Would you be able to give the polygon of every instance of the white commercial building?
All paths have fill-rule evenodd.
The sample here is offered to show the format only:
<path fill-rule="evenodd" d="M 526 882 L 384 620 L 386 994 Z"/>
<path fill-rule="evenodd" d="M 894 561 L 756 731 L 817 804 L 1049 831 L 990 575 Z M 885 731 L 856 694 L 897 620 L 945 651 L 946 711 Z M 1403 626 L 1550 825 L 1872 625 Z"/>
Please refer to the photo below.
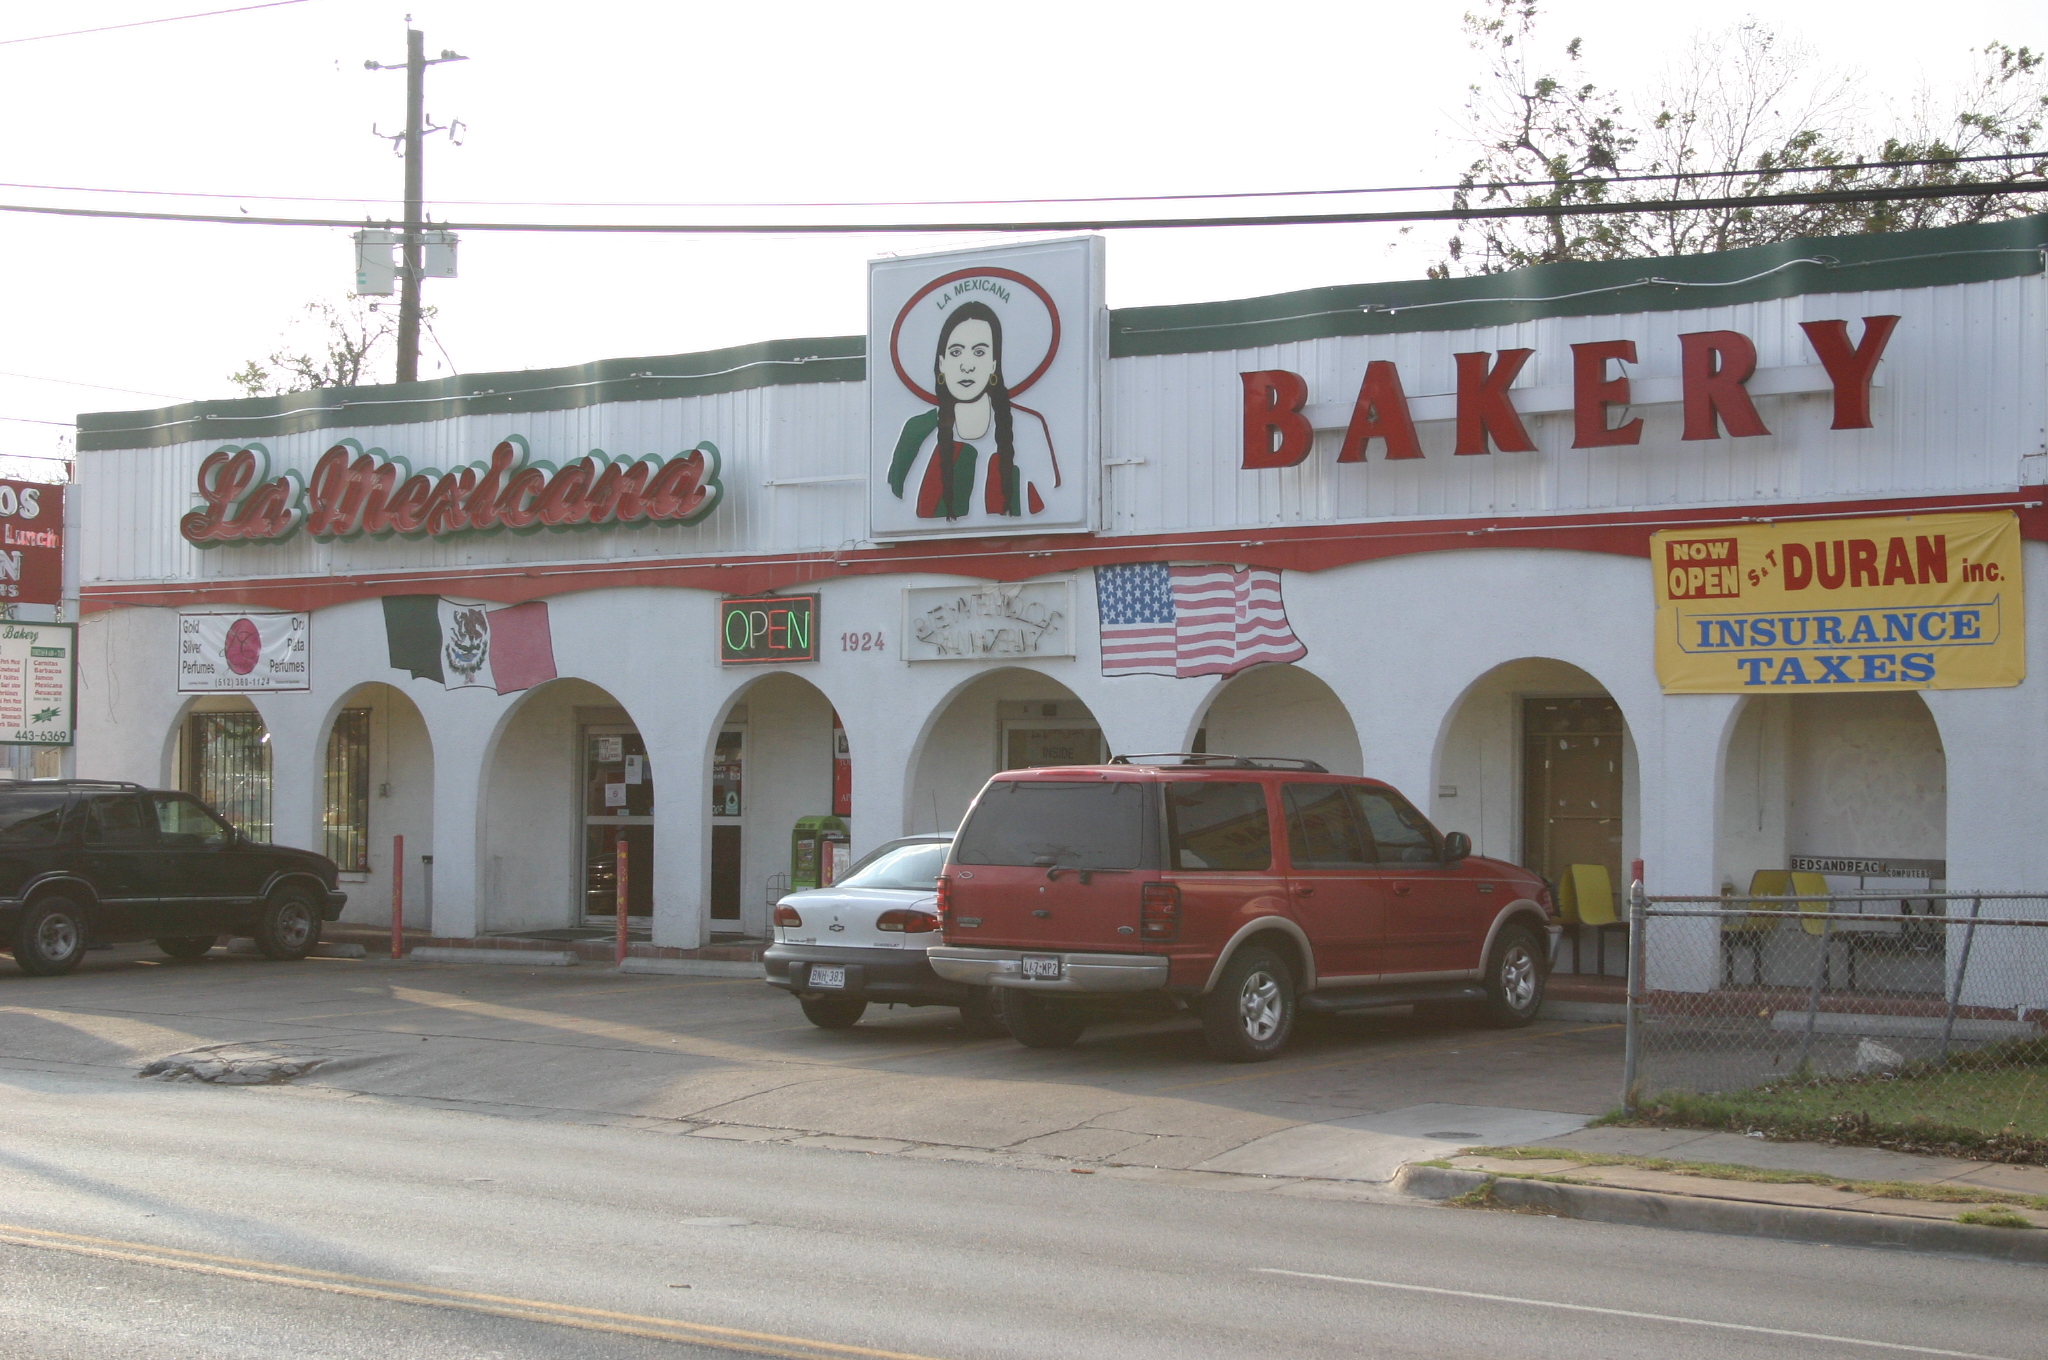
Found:
<path fill-rule="evenodd" d="M 265 836 L 333 854 L 351 879 L 349 920 L 388 921 L 394 835 L 405 836 L 407 921 L 446 938 L 609 925 L 616 842 L 627 840 L 631 902 L 660 948 L 763 933 L 800 817 L 843 815 L 855 854 L 902 833 L 949 828 L 998 768 L 1187 749 L 1304 757 L 1389 780 L 1480 852 L 1540 868 L 1643 861 L 1652 891 L 1711 893 L 1802 857 L 1866 859 L 1863 878 L 1989 888 L 2048 884 L 2048 672 L 2022 591 L 2047 566 L 2048 218 L 1803 243 L 1719 255 L 1553 266 L 1482 278 L 1345 286 L 1217 304 L 1105 310 L 1100 242 L 1087 239 L 876 263 L 870 335 L 85 417 L 79 422 L 79 773 L 195 789 Z M 1719 599 L 1721 633 L 1680 606 Z"/>

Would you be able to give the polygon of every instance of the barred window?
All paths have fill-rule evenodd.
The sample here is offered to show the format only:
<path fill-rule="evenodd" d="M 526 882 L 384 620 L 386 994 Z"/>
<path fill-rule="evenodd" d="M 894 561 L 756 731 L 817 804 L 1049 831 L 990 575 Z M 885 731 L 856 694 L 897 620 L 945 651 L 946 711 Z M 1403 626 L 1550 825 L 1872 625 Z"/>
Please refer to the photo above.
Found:
<path fill-rule="evenodd" d="M 243 711 L 194 713 L 188 716 L 183 745 L 182 787 L 222 815 L 250 840 L 267 843 L 273 839 L 272 808 L 272 764 L 268 733 L 258 713 Z"/>
<path fill-rule="evenodd" d="M 326 854 L 343 872 L 369 872 L 370 708 L 352 708 L 343 710 L 331 729 L 325 762 L 323 822 Z"/>

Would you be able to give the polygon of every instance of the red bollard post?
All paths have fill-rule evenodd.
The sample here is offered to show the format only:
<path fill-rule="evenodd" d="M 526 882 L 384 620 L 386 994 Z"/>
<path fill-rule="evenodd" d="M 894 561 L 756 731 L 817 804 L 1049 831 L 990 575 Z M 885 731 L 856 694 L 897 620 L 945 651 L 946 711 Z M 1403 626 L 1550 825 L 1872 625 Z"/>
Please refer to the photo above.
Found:
<path fill-rule="evenodd" d="M 402 834 L 394 835 L 394 845 L 392 865 L 392 901 L 391 956 L 394 961 L 402 958 L 404 838 Z"/>
<path fill-rule="evenodd" d="M 622 964 L 628 953 L 628 845 L 625 828 L 621 827 L 615 845 L 616 905 L 616 931 L 615 964 Z"/>

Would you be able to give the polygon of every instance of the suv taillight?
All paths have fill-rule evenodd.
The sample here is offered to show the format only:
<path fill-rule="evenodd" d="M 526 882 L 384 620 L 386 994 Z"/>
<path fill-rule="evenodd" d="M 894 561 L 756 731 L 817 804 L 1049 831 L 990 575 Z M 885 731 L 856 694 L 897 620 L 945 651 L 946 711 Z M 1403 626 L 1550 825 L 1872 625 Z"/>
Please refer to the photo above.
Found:
<path fill-rule="evenodd" d="M 778 905 L 774 910 L 773 923 L 776 927 L 789 928 L 801 927 L 803 923 L 801 915 L 795 908 L 785 905 Z"/>
<path fill-rule="evenodd" d="M 884 932 L 919 933 L 928 933 L 939 929 L 939 917 L 926 912 L 907 909 L 894 909 L 881 913 L 875 927 Z"/>
<path fill-rule="evenodd" d="M 1164 882 L 1147 882 L 1142 886 L 1140 936 L 1143 940 L 1169 942 L 1177 939 L 1180 926 L 1181 899 L 1177 885 Z"/>
<path fill-rule="evenodd" d="M 935 890 L 935 905 L 942 925 L 951 925 L 953 918 L 953 910 L 951 898 L 951 885 L 948 877 L 941 876 L 936 879 Z"/>
<path fill-rule="evenodd" d="M 1558 903 L 1558 895 L 1554 885 L 1546 878 L 1542 878 L 1540 887 L 1535 896 L 1538 904 L 1548 916 L 1556 917 L 1561 915 Z"/>

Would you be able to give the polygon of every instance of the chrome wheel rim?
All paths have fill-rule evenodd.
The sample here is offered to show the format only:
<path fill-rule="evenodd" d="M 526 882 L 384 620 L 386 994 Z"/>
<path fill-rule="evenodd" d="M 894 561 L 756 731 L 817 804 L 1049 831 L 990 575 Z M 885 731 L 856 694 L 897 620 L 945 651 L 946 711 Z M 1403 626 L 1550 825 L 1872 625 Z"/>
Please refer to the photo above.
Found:
<path fill-rule="evenodd" d="M 1274 976 L 1262 969 L 1249 973 L 1241 988 L 1239 1001 L 1241 1021 L 1245 1035 L 1252 1041 L 1262 1043 L 1271 1039 L 1281 1028 L 1283 1012 L 1281 983 Z"/>
<path fill-rule="evenodd" d="M 73 918 L 59 913 L 43 917 L 36 930 L 36 945 L 39 953 L 46 959 L 55 962 L 69 958 L 76 950 L 80 942 L 79 925 Z"/>
<path fill-rule="evenodd" d="M 310 939 L 313 928 L 311 911 L 303 904 L 294 902 L 283 906 L 278 913 L 276 934 L 278 942 L 286 948 L 296 949 L 306 944 Z"/>
<path fill-rule="evenodd" d="M 1538 973 L 1536 959 L 1526 945 L 1516 944 L 1508 950 L 1501 967 L 1500 982 L 1503 998 L 1507 1005 L 1517 1011 L 1527 1010 L 1535 1003 L 1538 985 Z"/>

